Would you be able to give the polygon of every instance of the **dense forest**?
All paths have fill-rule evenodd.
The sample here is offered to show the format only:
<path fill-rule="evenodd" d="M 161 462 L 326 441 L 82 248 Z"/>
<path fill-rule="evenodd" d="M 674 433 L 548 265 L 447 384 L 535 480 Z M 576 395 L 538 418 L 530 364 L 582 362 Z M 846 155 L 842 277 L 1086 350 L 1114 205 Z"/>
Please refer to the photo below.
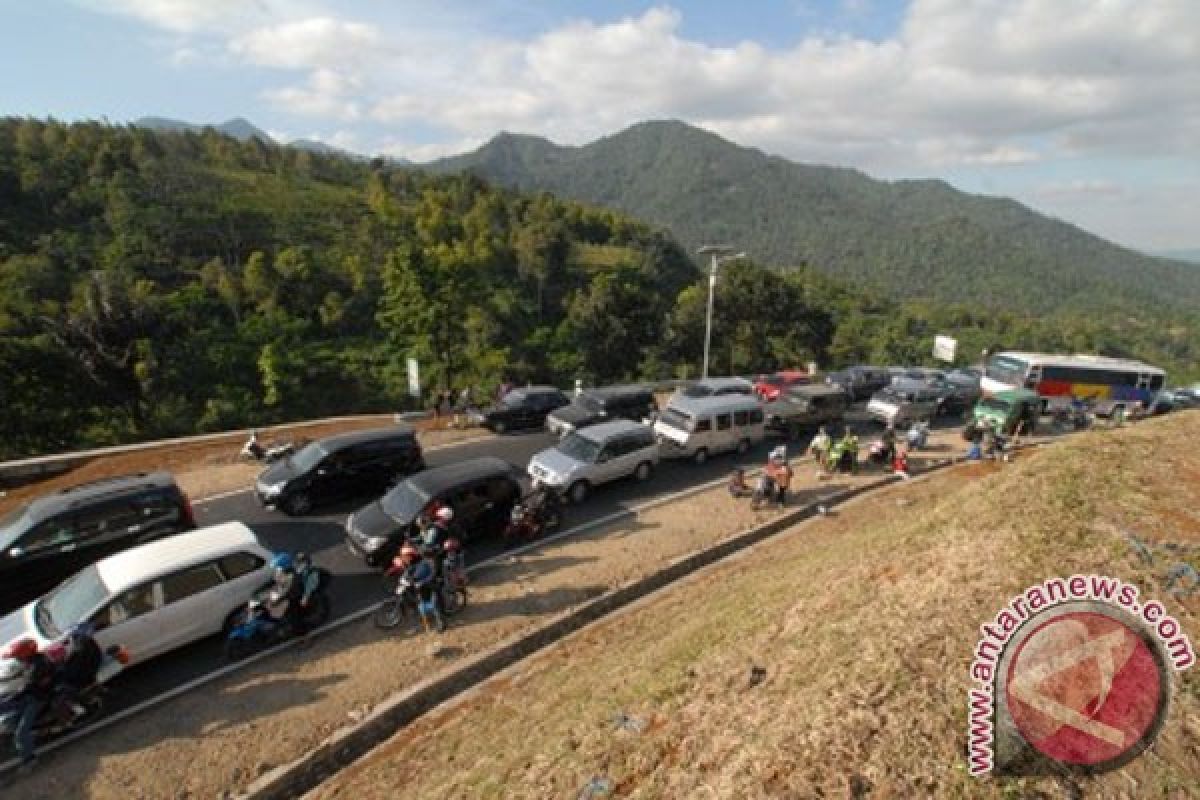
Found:
<path fill-rule="evenodd" d="M 436 176 L 378 161 L 360 161 L 205 132 L 165 133 L 99 124 L 10 119 L 0 121 L 0 398 L 0 458 L 335 414 L 396 410 L 426 403 L 432 390 L 470 385 L 486 392 L 503 380 L 595 383 L 696 375 L 702 348 L 707 285 L 702 271 L 667 234 L 613 211 L 497 188 L 469 175 Z M 1018 346 L 1137 355 L 1179 372 L 1196 364 L 1190 321 L 1142 323 L 1125 315 L 1041 317 L 948 305 L 899 301 L 843 283 L 814 268 L 780 272 L 744 260 L 724 266 L 718 286 L 713 338 L 713 373 L 746 373 L 815 361 L 821 364 L 926 362 L 934 333 L 958 335 L 966 359 L 983 347 Z M 426 397 L 409 399 L 405 364 L 411 356 L 419 360 Z"/>
<path fill-rule="evenodd" d="M 853 169 L 796 163 L 737 145 L 711 133 L 676 121 L 644 122 L 581 147 L 561 147 L 539 137 L 502 134 L 473 153 L 433 162 L 428 168 L 448 173 L 468 171 L 511 188 L 539 191 L 617 209 L 669 230 L 689 250 L 708 243 L 730 244 L 772 267 L 810 265 L 822 272 L 875 290 L 891 298 L 965 303 L 995 310 L 1109 312 L 1137 308 L 1190 310 L 1200 305 L 1200 271 L 1191 265 L 1148 256 L 1122 248 L 1068 224 L 1037 213 L 1010 199 L 967 194 L 937 180 L 882 182 Z"/>

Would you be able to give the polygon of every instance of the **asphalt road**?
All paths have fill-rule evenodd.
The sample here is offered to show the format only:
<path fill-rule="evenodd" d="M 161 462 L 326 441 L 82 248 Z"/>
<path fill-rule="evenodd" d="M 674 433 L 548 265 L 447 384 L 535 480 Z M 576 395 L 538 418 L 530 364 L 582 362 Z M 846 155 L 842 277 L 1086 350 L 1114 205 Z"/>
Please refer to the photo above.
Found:
<path fill-rule="evenodd" d="M 205 526 L 236 520 L 246 523 L 272 550 L 307 551 L 317 564 L 334 573 L 331 592 L 334 619 L 345 616 L 377 603 L 385 597 L 380 571 L 369 568 L 345 548 L 343 526 L 346 516 L 372 498 L 319 508 L 307 517 L 293 518 L 260 506 L 249 486 L 245 492 L 194 503 L 198 525 Z M 716 457 L 701 466 L 687 461 L 663 461 L 650 480 L 643 483 L 625 480 L 597 488 L 583 504 L 567 508 L 563 524 L 564 530 L 646 503 L 652 499 L 726 476 L 735 463 L 756 466 L 764 462 L 768 451 L 779 442 L 771 437 L 737 462 L 734 455 Z M 106 710 L 109 715 L 154 697 L 224 666 L 221 637 L 213 637 L 127 669 L 110 684 L 111 694 Z M 540 432 L 508 435 L 426 451 L 426 462 L 432 467 L 485 455 L 498 456 L 524 469 L 533 455 L 557 441 L 551 435 Z M 467 554 L 468 563 L 477 563 L 503 552 L 500 542 L 474 543 Z M 852 427 L 866 438 L 882 430 L 857 410 L 847 418 Z M 949 419 L 936 427 L 950 427 L 961 424 L 961 420 Z M 795 455 L 807 439 L 792 444 L 791 451 Z"/>

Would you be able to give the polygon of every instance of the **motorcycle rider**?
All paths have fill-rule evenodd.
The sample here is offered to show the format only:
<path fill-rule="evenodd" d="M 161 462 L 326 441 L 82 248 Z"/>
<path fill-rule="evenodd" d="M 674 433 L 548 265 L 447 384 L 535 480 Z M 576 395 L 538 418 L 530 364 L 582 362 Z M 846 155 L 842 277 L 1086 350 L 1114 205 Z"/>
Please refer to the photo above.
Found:
<path fill-rule="evenodd" d="M 405 544 L 401 549 L 397 559 L 403 569 L 403 579 L 414 588 L 419 602 L 423 603 L 433 599 L 437 627 L 441 628 L 441 594 L 438 590 L 438 567 L 428 549 L 421 551 L 411 545 Z"/>
<path fill-rule="evenodd" d="M 277 553 L 271 562 L 273 573 L 271 592 L 274 603 L 286 602 L 286 606 L 281 622 L 287 632 L 298 636 L 306 634 L 308 629 L 304 621 L 303 606 L 306 594 L 304 581 L 297 573 L 293 556 L 288 553 Z"/>
<path fill-rule="evenodd" d="M 57 673 L 56 700 L 64 711 L 68 709 L 77 717 L 85 713 L 85 709 L 77 704 L 76 700 L 83 691 L 95 684 L 99 670 L 104 660 L 104 653 L 94 638 L 94 628 L 90 623 L 84 622 L 77 625 L 69 631 L 64 642 L 66 653 Z"/>
<path fill-rule="evenodd" d="M 544 527 L 550 514 L 560 506 L 561 499 L 558 492 L 540 480 L 535 479 L 532 484 L 530 492 L 519 501 L 536 527 Z"/>
<path fill-rule="evenodd" d="M 884 464 L 887 464 L 894 460 L 896 455 L 896 434 L 894 424 L 889 422 L 881 438 L 882 450 L 881 457 Z"/>
<path fill-rule="evenodd" d="M 21 772 L 28 772 L 36 762 L 33 733 L 35 722 L 52 697 L 56 675 L 56 668 L 40 650 L 36 641 L 28 637 L 15 640 L 0 654 L 0 658 L 18 662 L 26 672 L 27 679 L 23 688 L 6 703 L 17 720 L 14 729 L 14 742 L 20 761 Z"/>

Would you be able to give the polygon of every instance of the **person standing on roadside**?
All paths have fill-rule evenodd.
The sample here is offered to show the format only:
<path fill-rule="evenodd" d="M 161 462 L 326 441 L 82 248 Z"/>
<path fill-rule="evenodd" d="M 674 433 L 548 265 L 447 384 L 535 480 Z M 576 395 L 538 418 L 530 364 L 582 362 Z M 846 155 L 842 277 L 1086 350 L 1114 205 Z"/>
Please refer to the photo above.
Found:
<path fill-rule="evenodd" d="M 775 503 L 781 509 L 786 506 L 788 493 L 794 473 L 788 461 L 785 453 L 781 453 L 774 463 L 773 475 L 775 486 Z"/>
<path fill-rule="evenodd" d="M 832 446 L 832 441 L 824 425 L 820 426 L 817 433 L 810 444 L 809 449 L 813 455 L 821 471 L 827 471 L 829 454 Z"/>

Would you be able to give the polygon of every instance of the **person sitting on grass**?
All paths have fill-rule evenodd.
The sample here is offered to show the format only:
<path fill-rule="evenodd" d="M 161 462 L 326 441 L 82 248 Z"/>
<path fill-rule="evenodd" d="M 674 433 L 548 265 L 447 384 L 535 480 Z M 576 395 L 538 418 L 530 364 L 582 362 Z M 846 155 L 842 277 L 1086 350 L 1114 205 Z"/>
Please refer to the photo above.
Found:
<path fill-rule="evenodd" d="M 744 468 L 735 468 L 730 478 L 728 486 L 728 491 L 733 498 L 741 498 L 751 496 L 753 491 L 746 481 Z"/>

